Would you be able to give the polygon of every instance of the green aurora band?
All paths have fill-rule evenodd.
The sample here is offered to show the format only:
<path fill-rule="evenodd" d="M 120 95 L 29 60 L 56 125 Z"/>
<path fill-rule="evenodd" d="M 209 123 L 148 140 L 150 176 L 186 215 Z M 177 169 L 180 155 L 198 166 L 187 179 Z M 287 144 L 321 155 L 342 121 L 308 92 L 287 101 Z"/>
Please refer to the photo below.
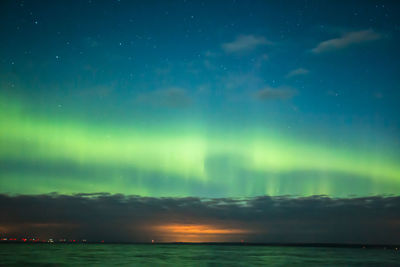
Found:
<path fill-rule="evenodd" d="M 37 194 L 55 192 L 66 194 L 104 192 L 153 196 L 251 196 L 264 194 L 271 195 L 304 195 L 325 194 L 331 196 L 386 194 L 398 194 L 400 190 L 400 168 L 398 155 L 373 148 L 356 150 L 350 147 L 328 145 L 258 129 L 237 132 L 224 137 L 222 129 L 218 134 L 206 134 L 193 126 L 192 130 L 179 132 L 179 125 L 174 127 L 160 125 L 156 130 L 143 127 L 117 125 L 100 126 L 73 119 L 59 118 L 28 112 L 22 103 L 6 97 L 0 97 L 0 130 L 0 159 L 3 170 L 0 174 L 0 193 L 24 194 Z"/>

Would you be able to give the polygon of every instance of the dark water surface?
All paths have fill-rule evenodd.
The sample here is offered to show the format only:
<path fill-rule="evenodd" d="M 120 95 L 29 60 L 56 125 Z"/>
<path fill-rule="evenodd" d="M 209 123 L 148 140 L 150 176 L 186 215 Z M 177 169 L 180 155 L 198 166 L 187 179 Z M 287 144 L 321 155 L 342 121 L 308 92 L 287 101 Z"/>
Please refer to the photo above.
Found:
<path fill-rule="evenodd" d="M 400 266 L 400 251 L 391 249 L 333 248 L 293 247 L 249 246 L 211 245 L 140 245 L 134 244 L 130 245 L 102 244 L 1 244 L 0 249 L 0 264 L 4 266 L 29 265 L 58 266 L 86 265 L 109 266 L 113 265 L 124 266 L 243 266 L 261 266 L 265 265 L 280 266 L 395 266 Z"/>

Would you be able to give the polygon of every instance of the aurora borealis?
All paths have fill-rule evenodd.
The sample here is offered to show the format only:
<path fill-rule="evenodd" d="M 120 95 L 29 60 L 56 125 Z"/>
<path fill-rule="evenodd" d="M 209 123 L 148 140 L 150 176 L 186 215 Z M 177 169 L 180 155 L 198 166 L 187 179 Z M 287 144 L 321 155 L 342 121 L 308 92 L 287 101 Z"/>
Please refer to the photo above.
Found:
<path fill-rule="evenodd" d="M 323 195 L 332 199 L 341 198 L 395 196 L 400 194 L 400 120 L 398 102 L 400 95 L 399 4 L 391 1 L 371 1 L 340 3 L 333 1 L 293 1 L 290 5 L 275 1 L 110 1 L 2 1 L 0 6 L 0 108 L 0 194 L 7 196 L 27 195 L 40 196 L 54 193 L 72 197 L 78 194 L 115 194 L 155 198 L 250 198 L 264 196 L 310 197 Z M 210 225 L 205 221 L 195 230 L 200 233 L 251 233 L 251 229 L 236 224 L 231 230 L 224 228 L 224 224 Z M 153 228 L 182 233 L 193 227 L 190 220 L 182 225 L 175 221 Z"/>
<path fill-rule="evenodd" d="M 281 194 L 304 195 L 324 194 L 334 196 L 343 196 L 347 194 L 371 195 L 378 194 L 396 194 L 399 187 L 398 177 L 400 170 L 396 163 L 397 157 L 385 154 L 382 149 L 360 148 L 356 151 L 351 151 L 349 147 L 314 142 L 272 133 L 265 129 L 238 130 L 225 136 L 222 129 L 212 133 L 194 127 L 182 130 L 180 125 L 158 125 L 151 128 L 120 125 L 92 125 L 67 118 L 57 118 L 25 111 L 23 106 L 4 101 L 3 105 L 1 138 L 3 143 L 1 157 L 6 162 L 2 176 L 2 187 L 5 192 L 16 193 L 47 193 L 51 192 L 70 193 L 86 192 L 90 193 L 103 192 L 157 196 L 234 196 L 277 195 Z M 177 186 L 173 191 L 163 192 L 164 188 L 154 189 L 156 185 L 151 183 L 167 182 Z M 196 191 L 196 187 L 201 187 L 208 192 Z M 347 190 L 339 186 L 344 182 L 348 186 Z M 29 181 L 35 184 L 33 188 Z"/>

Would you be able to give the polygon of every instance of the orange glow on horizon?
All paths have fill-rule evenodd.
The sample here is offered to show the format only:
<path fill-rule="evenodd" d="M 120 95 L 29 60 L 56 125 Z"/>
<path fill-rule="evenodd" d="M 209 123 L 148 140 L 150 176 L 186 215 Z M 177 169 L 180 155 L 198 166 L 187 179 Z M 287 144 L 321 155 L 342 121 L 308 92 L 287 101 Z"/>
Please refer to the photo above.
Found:
<path fill-rule="evenodd" d="M 245 234 L 249 232 L 249 231 L 241 229 L 234 229 L 216 228 L 212 226 L 208 225 L 179 225 L 174 224 L 170 225 L 164 225 L 156 227 L 155 229 L 165 232 L 181 234 L 221 234 L 219 235 L 228 234 Z"/>
<path fill-rule="evenodd" d="M 223 242 L 241 240 L 236 236 L 238 235 L 250 234 L 249 230 L 233 228 L 228 228 L 218 227 L 211 225 L 191 225 L 171 224 L 166 225 L 162 225 L 153 227 L 153 230 L 155 230 L 161 238 L 163 242 Z"/>

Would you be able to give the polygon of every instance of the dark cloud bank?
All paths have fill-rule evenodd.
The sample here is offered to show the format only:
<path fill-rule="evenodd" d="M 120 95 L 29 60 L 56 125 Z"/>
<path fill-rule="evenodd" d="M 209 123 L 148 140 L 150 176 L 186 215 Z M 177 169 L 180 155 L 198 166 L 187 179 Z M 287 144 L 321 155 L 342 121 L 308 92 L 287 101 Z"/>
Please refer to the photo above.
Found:
<path fill-rule="evenodd" d="M 147 242 L 152 239 L 160 240 L 161 233 L 154 231 L 156 226 L 172 224 L 187 225 L 210 225 L 219 229 L 242 229 L 239 233 L 223 233 L 225 241 L 238 241 L 242 239 L 251 242 L 274 242 L 349 243 L 400 244 L 400 197 L 396 197 L 332 198 L 323 196 L 303 197 L 261 197 L 238 199 L 229 198 L 207 199 L 190 197 L 186 198 L 159 198 L 102 194 L 82 194 L 70 196 L 54 194 L 42 195 L 25 195 L 11 196 L 2 194 L 0 198 L 0 234 L 19 236 L 35 236 L 43 238 L 84 238 L 94 241 L 100 240 L 117 241 Z"/>

